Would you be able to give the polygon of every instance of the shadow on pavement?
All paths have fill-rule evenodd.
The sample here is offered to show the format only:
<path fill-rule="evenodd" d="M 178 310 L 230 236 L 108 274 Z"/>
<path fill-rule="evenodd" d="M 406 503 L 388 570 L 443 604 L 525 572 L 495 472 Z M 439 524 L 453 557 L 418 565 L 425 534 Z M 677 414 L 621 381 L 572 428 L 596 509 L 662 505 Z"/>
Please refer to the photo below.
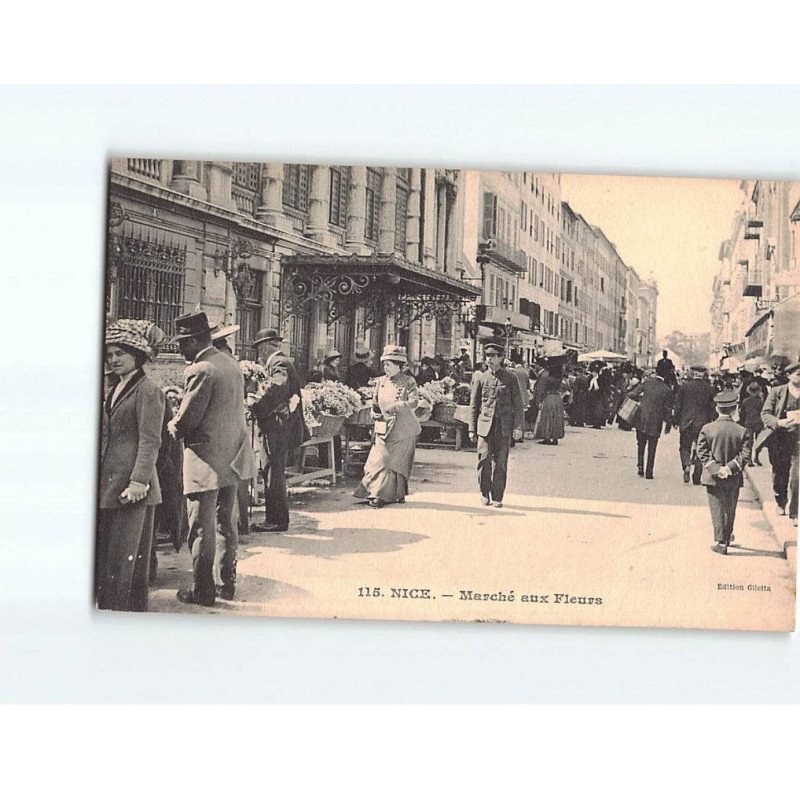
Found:
<path fill-rule="evenodd" d="M 771 551 L 748 548 L 735 544 L 731 544 L 728 549 L 727 556 L 752 557 L 771 557 L 785 560 L 785 555 L 783 551 Z"/>
<path fill-rule="evenodd" d="M 504 504 L 503 508 L 513 509 L 525 512 L 547 513 L 571 515 L 577 515 L 623 519 L 631 519 L 632 517 L 628 515 L 597 511 L 568 508 L 515 506 Z"/>
<path fill-rule="evenodd" d="M 297 555 L 308 555 L 326 559 L 334 559 L 343 555 L 362 553 L 386 553 L 400 551 L 406 546 L 425 540 L 430 537 L 406 531 L 374 528 L 344 528 L 322 529 L 310 526 L 297 527 L 293 521 L 288 532 L 240 546 L 239 564 L 244 566 L 249 558 L 262 556 L 272 550 L 280 550 Z"/>

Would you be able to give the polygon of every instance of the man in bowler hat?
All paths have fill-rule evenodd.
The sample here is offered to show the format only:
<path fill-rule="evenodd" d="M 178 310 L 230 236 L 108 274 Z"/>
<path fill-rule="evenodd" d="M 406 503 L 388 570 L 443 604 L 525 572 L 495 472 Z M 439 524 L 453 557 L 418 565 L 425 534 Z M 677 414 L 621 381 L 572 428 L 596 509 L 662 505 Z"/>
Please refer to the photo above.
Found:
<path fill-rule="evenodd" d="M 193 588 L 178 591 L 180 602 L 212 606 L 217 595 L 215 561 L 222 583 L 218 594 L 225 599 L 233 599 L 235 590 L 238 537 L 233 521 L 233 510 L 240 481 L 253 479 L 257 471 L 245 419 L 241 371 L 233 358 L 213 347 L 212 330 L 205 313 L 199 312 L 178 317 L 175 322 L 177 333 L 175 339 L 181 353 L 189 364 L 184 373 L 184 395 L 179 409 L 168 425 L 169 433 L 184 441 L 183 475 L 189 522 L 189 543 L 193 565 Z M 216 526 L 220 527 L 221 545 L 217 544 Z"/>
<path fill-rule="evenodd" d="M 288 453 L 300 446 L 309 436 L 303 417 L 300 379 L 292 362 L 280 349 L 282 338 L 275 328 L 267 328 L 258 332 L 254 344 L 257 348 L 258 358 L 267 373 L 267 380 L 264 392 L 251 408 L 262 434 L 264 463 L 262 467 L 265 487 L 265 507 L 266 513 L 264 526 L 253 525 L 253 530 L 261 530 L 272 533 L 287 532 L 289 525 L 288 494 L 285 475 Z"/>
<path fill-rule="evenodd" d="M 736 409 L 738 397 L 736 391 L 723 391 L 715 396 L 716 409 L 719 415 L 716 420 L 703 426 L 698 436 L 697 453 L 702 465 L 701 483 L 706 486 L 713 526 L 715 543 L 711 550 L 724 556 L 733 537 L 733 528 L 740 489 L 743 484 L 743 471 L 750 447 L 748 430 L 734 421 L 732 416 Z"/>
<path fill-rule="evenodd" d="M 489 343 L 484 348 L 484 358 L 489 368 L 472 381 L 471 389 L 469 436 L 472 443 L 477 442 L 478 462 L 477 470 L 482 504 L 501 508 L 507 479 L 507 462 L 512 439 L 521 440 L 524 410 L 519 384 L 515 375 L 502 366 L 503 349 L 500 345 Z"/>

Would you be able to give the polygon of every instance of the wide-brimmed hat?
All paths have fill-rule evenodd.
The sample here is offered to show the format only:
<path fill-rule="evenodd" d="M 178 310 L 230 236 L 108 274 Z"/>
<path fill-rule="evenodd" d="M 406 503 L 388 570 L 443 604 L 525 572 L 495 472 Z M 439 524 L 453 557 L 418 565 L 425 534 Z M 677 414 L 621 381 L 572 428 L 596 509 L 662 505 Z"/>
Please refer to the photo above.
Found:
<path fill-rule="evenodd" d="M 329 351 L 324 360 L 326 364 L 336 359 L 337 358 L 341 358 L 342 354 L 335 348 Z"/>
<path fill-rule="evenodd" d="M 224 339 L 240 330 L 240 325 L 237 324 L 229 325 L 223 327 L 220 322 L 212 331 L 212 340 Z"/>
<path fill-rule="evenodd" d="M 408 362 L 406 347 L 395 345 L 386 345 L 380 358 L 381 361 L 392 361 L 404 364 Z"/>
<path fill-rule="evenodd" d="M 259 330 L 253 343 L 254 346 L 266 341 L 275 341 L 279 342 L 284 340 L 277 329 L 271 328 L 265 328 L 260 330 Z"/>
<path fill-rule="evenodd" d="M 123 345 L 130 347 L 144 354 L 150 360 L 157 355 L 167 338 L 163 330 L 150 321 L 131 319 L 120 319 L 109 325 L 106 330 L 105 341 L 106 345 L 114 344 Z"/>
<path fill-rule="evenodd" d="M 690 372 L 700 374 L 704 374 L 707 372 L 707 368 L 701 365 L 690 366 Z"/>
<path fill-rule="evenodd" d="M 180 316 L 175 319 L 175 327 L 176 333 L 172 340 L 174 342 L 204 334 L 210 334 L 213 330 L 204 311 L 192 313 Z"/>

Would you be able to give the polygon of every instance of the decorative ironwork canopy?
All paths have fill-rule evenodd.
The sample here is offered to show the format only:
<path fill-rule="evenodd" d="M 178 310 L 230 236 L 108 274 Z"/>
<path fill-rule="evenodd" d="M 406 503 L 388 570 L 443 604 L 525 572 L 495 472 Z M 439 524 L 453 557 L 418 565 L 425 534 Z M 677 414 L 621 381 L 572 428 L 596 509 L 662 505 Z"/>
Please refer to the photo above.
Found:
<path fill-rule="evenodd" d="M 319 255 L 305 256 L 283 257 L 283 281 L 282 304 L 285 315 L 307 316 L 319 300 L 327 305 L 327 323 L 331 324 L 359 307 L 364 308 L 364 329 L 375 327 L 393 313 L 399 327 L 407 329 L 415 320 L 441 318 L 459 313 L 480 294 L 479 290 L 460 280 L 406 261 L 396 256 Z"/>

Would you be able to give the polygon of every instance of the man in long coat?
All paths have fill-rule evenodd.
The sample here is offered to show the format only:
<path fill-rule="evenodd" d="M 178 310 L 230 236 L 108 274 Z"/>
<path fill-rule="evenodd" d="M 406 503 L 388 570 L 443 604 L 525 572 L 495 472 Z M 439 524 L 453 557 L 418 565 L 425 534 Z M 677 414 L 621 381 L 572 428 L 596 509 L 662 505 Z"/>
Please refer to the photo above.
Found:
<path fill-rule="evenodd" d="M 176 318 L 177 342 L 181 353 L 189 363 L 184 373 L 185 387 L 181 405 L 167 427 L 171 434 L 184 440 L 183 478 L 189 521 L 189 544 L 193 562 L 193 588 L 177 592 L 180 602 L 213 606 L 217 593 L 215 578 L 215 559 L 222 584 L 219 592 L 222 599 L 232 599 L 235 591 L 238 536 L 232 520 L 239 482 L 255 476 L 256 464 L 245 419 L 241 370 L 234 360 L 213 346 L 210 327 L 205 313 L 200 312 Z M 218 548 L 216 530 L 218 524 L 222 543 Z"/>
<path fill-rule="evenodd" d="M 469 435 L 471 442 L 478 442 L 478 480 L 483 504 L 501 507 L 507 479 L 507 464 L 512 438 L 522 440 L 523 404 L 518 381 L 514 374 L 502 367 L 503 347 L 490 343 L 484 347 L 484 356 L 489 368 L 471 383 L 471 393 Z"/>
<path fill-rule="evenodd" d="M 715 418 L 715 389 L 707 379 L 707 370 L 701 366 L 692 366 L 691 371 L 691 378 L 678 386 L 675 400 L 674 420 L 680 432 L 679 450 L 684 483 L 689 483 L 690 477 L 695 485 L 700 485 L 701 481 L 702 464 L 696 456 L 696 445 L 701 428 Z"/>
<path fill-rule="evenodd" d="M 264 526 L 254 525 L 253 529 L 276 533 L 288 531 L 289 524 L 288 495 L 285 475 L 288 454 L 309 439 L 309 435 L 303 417 L 300 379 L 292 362 L 279 348 L 282 338 L 276 329 L 268 328 L 258 332 L 254 343 L 257 348 L 258 356 L 267 373 L 266 387 L 261 397 L 253 404 L 252 409 L 262 435 L 263 447 L 262 456 L 265 462 L 262 466 L 265 488 L 265 506 L 266 514 Z"/>
<path fill-rule="evenodd" d="M 733 420 L 732 416 L 737 404 L 737 392 L 723 392 L 714 397 L 719 418 L 703 426 L 698 437 L 697 448 L 698 456 L 702 464 L 701 483 L 706 486 L 714 532 L 714 552 L 725 555 L 732 538 L 734 522 L 740 489 L 743 484 L 742 472 L 750 449 L 748 430 Z"/>
<path fill-rule="evenodd" d="M 629 397 L 641 401 L 641 406 L 635 422 L 637 441 L 637 470 L 639 477 L 643 475 L 647 479 L 654 479 L 653 471 L 658 440 L 663 428 L 665 433 L 669 433 L 674 401 L 674 394 L 661 376 L 655 375 L 646 379 L 630 393 Z M 645 449 L 648 453 L 645 467 Z"/>
<path fill-rule="evenodd" d="M 780 515 L 785 514 L 788 501 L 788 513 L 794 524 L 798 515 L 798 459 L 800 443 L 800 362 L 796 361 L 785 368 L 789 383 L 771 388 L 761 412 L 761 417 L 765 427 L 771 431 L 767 443 L 773 475 L 773 488 Z"/>

